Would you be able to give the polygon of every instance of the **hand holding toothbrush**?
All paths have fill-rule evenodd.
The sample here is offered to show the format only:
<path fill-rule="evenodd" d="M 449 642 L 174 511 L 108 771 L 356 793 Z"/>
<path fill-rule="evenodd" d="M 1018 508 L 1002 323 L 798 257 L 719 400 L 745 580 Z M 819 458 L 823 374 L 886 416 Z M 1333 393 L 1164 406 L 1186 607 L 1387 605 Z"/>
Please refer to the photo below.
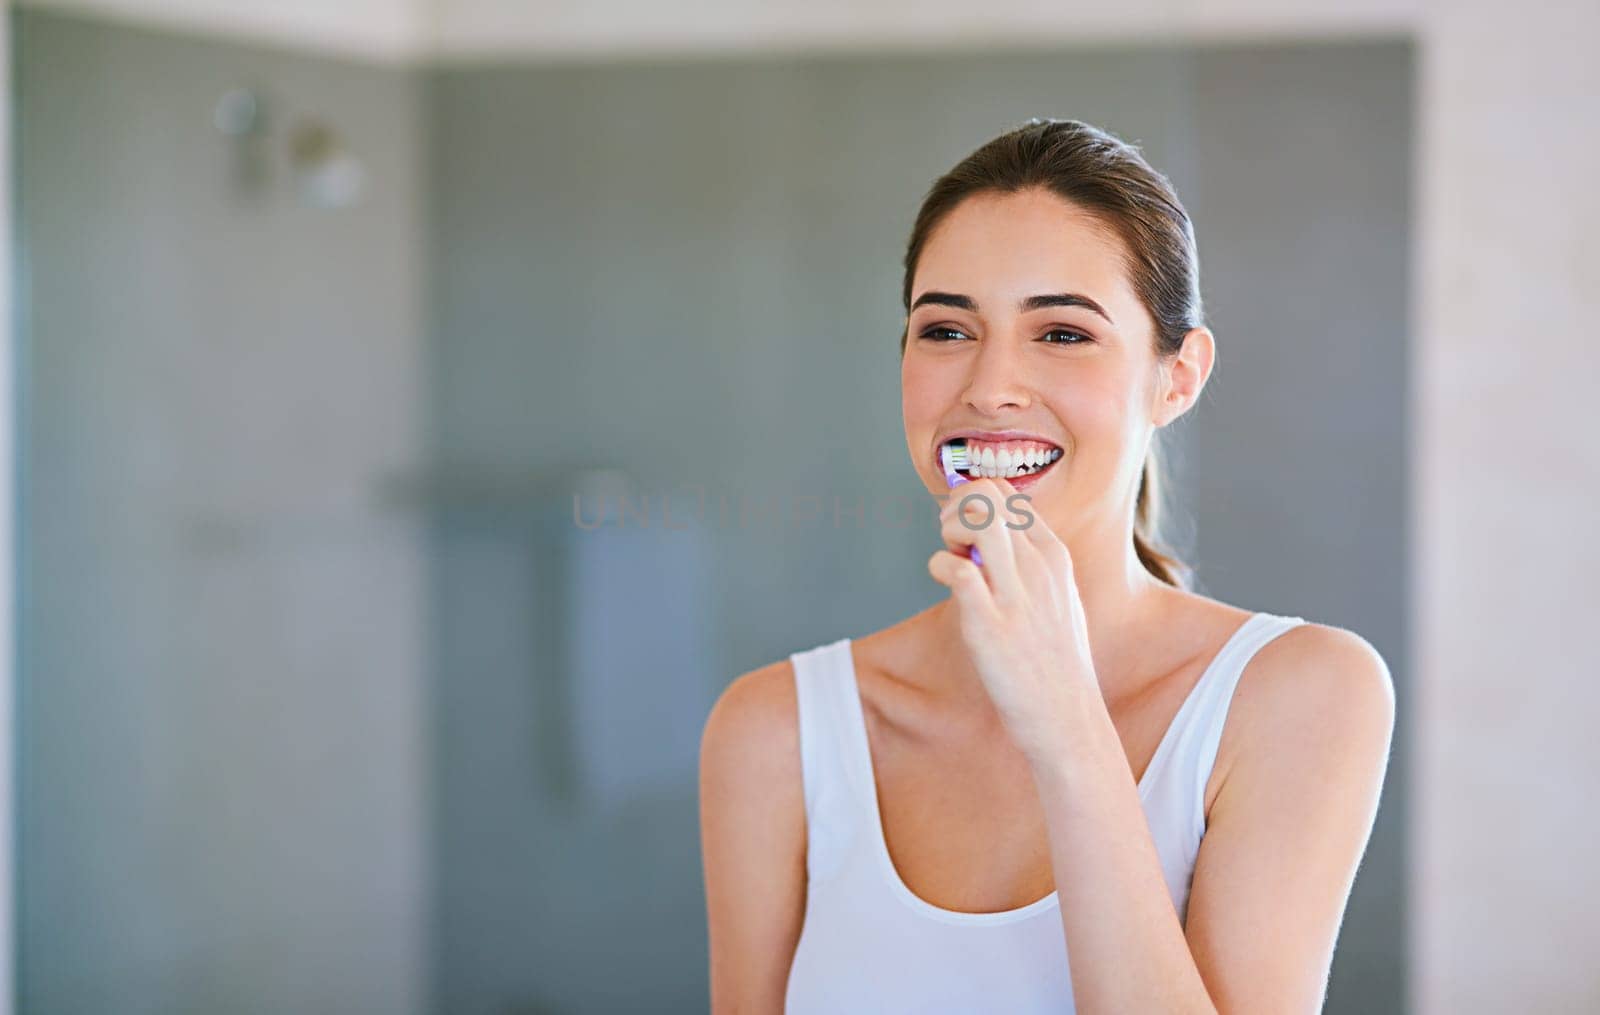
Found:
<path fill-rule="evenodd" d="M 936 552 L 928 561 L 931 576 L 951 589 L 963 641 L 1014 742 L 1033 761 L 1059 758 L 1087 693 L 1099 698 L 1083 609 L 1067 547 L 1038 515 L 1025 509 L 1026 499 L 1004 478 L 981 478 L 961 483 L 960 496 L 952 495 L 940 511 L 941 533 L 948 548 Z M 970 546 L 971 558 L 960 555 Z"/>

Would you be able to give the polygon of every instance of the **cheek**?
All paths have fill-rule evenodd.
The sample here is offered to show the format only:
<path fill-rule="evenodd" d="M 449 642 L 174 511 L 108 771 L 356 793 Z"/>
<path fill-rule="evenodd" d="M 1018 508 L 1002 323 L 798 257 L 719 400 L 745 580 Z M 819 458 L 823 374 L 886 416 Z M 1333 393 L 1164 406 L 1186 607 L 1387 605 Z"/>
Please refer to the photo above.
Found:
<path fill-rule="evenodd" d="M 903 414 L 908 425 L 921 422 L 930 424 L 937 421 L 948 408 L 953 383 L 959 384 L 959 376 L 947 370 L 940 370 L 914 355 L 909 355 L 902 361 L 901 380 Z"/>
<path fill-rule="evenodd" d="M 1118 446 L 1126 442 L 1133 414 L 1125 386 L 1081 376 L 1054 387 L 1051 401 L 1053 411 L 1079 446 L 1079 452 L 1091 452 L 1095 455 L 1116 455 Z"/>
<path fill-rule="evenodd" d="M 1074 404 L 1074 414 L 1079 427 L 1103 440 L 1116 440 L 1126 429 L 1126 405 L 1117 398 L 1104 396 L 1097 398 L 1085 398 Z"/>

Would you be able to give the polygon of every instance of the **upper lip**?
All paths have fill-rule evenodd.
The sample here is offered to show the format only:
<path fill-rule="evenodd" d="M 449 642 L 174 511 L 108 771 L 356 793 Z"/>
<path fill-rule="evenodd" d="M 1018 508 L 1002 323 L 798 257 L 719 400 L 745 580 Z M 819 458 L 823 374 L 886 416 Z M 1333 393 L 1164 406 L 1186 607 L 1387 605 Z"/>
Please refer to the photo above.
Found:
<path fill-rule="evenodd" d="M 938 441 L 938 446 L 962 439 L 973 439 L 994 442 L 1019 441 L 1033 441 L 1046 444 L 1059 448 L 1060 446 L 1057 442 L 1037 434 L 1020 430 L 997 430 L 965 429 L 942 434 Z"/>

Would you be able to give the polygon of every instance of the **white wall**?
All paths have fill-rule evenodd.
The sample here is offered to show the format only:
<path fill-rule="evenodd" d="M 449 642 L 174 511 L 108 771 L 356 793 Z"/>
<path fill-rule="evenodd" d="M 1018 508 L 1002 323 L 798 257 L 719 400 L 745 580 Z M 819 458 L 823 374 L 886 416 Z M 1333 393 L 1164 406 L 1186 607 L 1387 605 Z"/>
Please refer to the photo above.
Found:
<path fill-rule="evenodd" d="M 423 52 L 435 0 L 171 0 L 23 0 L 18 6 L 91 14 L 109 19 L 209 33 L 388 60 L 407 60 Z"/>
<path fill-rule="evenodd" d="M 1056 3 L 1004 0 L 975 4 L 955 0 L 815 0 L 809 2 L 752 4 L 738 0 L 708 0 L 691 8 L 649 0 L 616 0 L 527 3 L 520 0 L 435 0 L 430 48 L 437 57 L 454 61 L 532 54 L 552 58 L 595 53 L 855 49 L 994 42 L 1047 46 L 1086 39 L 1131 39 L 1352 34 L 1399 30 L 1414 22 L 1419 0 L 1128 0 L 1114 4 L 1077 0 Z"/>
<path fill-rule="evenodd" d="M 1416 567 L 1413 834 L 1413 951 L 1418 1012 L 1600 1012 L 1600 976 L 1593 961 L 1600 935 L 1600 873 L 1593 844 L 1600 832 L 1590 789 L 1600 775 L 1600 741 L 1592 729 L 1600 704 L 1591 619 L 1600 608 L 1600 544 L 1592 530 L 1600 496 L 1600 460 L 1589 390 L 1600 305 L 1600 131 L 1596 131 L 1600 73 L 1592 48 L 1600 35 L 1600 5 L 1474 1 L 1431 13 L 1423 32 L 1415 369 Z"/>

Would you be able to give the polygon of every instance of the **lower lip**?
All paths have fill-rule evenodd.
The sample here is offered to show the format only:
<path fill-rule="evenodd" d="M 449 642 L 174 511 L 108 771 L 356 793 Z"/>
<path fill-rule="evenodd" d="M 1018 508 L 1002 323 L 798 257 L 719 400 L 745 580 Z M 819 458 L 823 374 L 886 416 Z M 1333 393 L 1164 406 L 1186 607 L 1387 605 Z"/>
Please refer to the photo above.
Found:
<path fill-rule="evenodd" d="M 1051 472 L 1064 459 L 1063 455 L 1043 468 L 1033 472 L 1012 478 L 1006 479 L 1018 493 L 1027 490 Z M 964 472 L 956 473 L 962 480 L 971 482 L 974 477 Z"/>

